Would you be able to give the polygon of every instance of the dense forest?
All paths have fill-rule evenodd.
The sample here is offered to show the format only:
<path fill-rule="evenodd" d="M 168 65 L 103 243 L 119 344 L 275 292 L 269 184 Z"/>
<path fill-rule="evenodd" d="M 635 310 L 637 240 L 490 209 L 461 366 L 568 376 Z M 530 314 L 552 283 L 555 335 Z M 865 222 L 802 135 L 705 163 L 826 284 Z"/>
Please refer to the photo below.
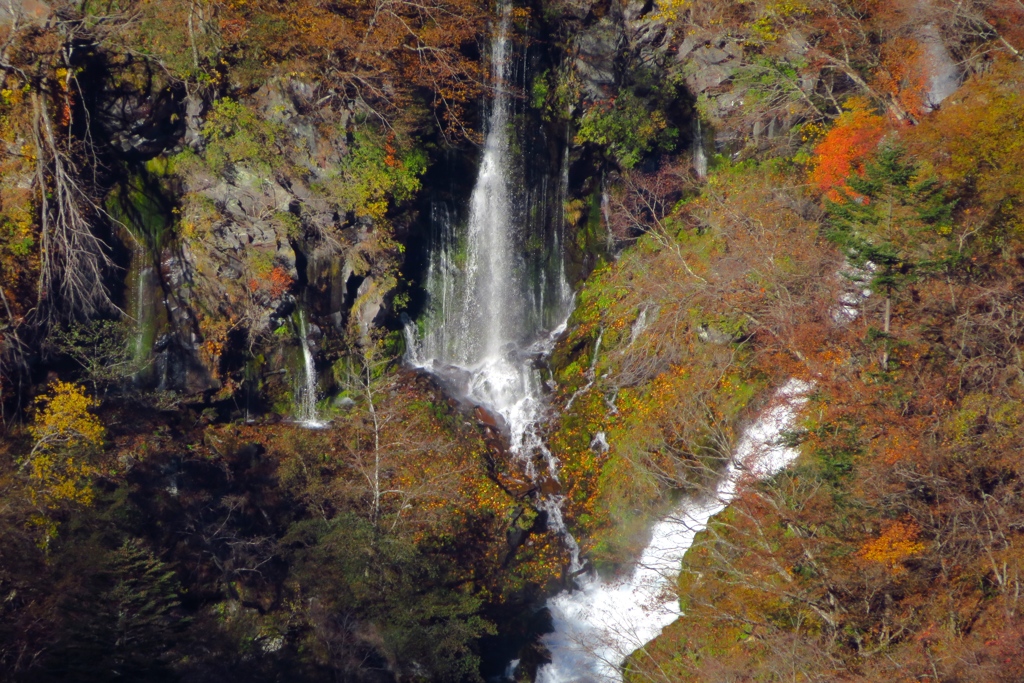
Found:
<path fill-rule="evenodd" d="M 14 681 L 599 681 L 601 675 L 546 667 L 560 645 L 554 595 L 628 579 L 655 533 L 651 524 L 734 486 L 716 514 L 676 551 L 663 591 L 676 619 L 654 639 L 635 638 L 609 678 L 634 683 L 780 681 L 1024 682 L 1024 1 L 1008 0 L 2 0 L 0 21 L 0 679 Z M 794 454 L 788 467 L 767 472 L 737 456 L 787 386 L 800 386 L 794 421 L 778 427 L 774 445 Z"/>

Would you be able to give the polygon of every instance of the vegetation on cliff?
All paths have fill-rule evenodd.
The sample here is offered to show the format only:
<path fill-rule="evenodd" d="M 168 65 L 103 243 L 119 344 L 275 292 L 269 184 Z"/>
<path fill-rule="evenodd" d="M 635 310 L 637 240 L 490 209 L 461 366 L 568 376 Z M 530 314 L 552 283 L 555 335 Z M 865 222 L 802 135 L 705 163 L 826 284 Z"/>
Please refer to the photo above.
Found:
<path fill-rule="evenodd" d="M 873 293 L 848 310 L 827 302 L 792 309 L 793 349 L 801 371 L 816 384 L 799 431 L 791 436 L 803 452 L 794 469 L 751 487 L 703 533 L 684 561 L 678 592 L 686 616 L 629 662 L 630 680 L 704 680 L 709 677 L 785 679 L 795 671 L 808 680 L 1014 680 L 1020 676 L 1020 554 L 1019 365 L 1015 316 L 1010 315 L 1020 276 L 1018 214 L 1005 203 L 989 204 L 978 191 L 1013 155 L 954 156 L 952 150 L 976 134 L 979 148 L 993 131 L 985 112 L 1000 110 L 1019 96 L 1023 73 L 1017 64 L 1005 63 L 967 82 L 954 102 L 916 127 L 892 129 L 849 176 L 837 200 L 824 199 L 828 211 L 804 238 L 808 248 L 827 239 L 848 257 L 836 276 L 854 278 Z M 828 137 L 816 146 L 811 177 L 834 149 Z M 1013 147 L 1017 126 L 1005 117 L 998 135 Z M 806 171 L 794 168 L 789 178 L 795 186 Z M 964 128 L 964 114 L 972 109 L 976 124 Z M 825 337 L 813 333 L 824 321 L 830 329 Z M 969 174 L 977 183 L 953 182 Z"/>
<path fill-rule="evenodd" d="M 757 390 L 796 375 L 815 383 L 803 422 L 789 438 L 803 453 L 794 468 L 767 482 L 755 483 L 703 533 L 684 561 L 678 589 L 684 618 L 631 658 L 628 680 L 1016 680 L 1020 675 L 1020 467 L 1017 438 L 1020 371 L 1016 302 L 1022 247 L 1014 168 L 1020 134 L 1016 114 L 1024 73 L 1012 52 L 978 68 L 938 111 L 915 110 L 899 93 L 881 93 L 851 77 L 847 97 L 830 124 L 805 123 L 798 137 L 749 142 L 737 155 L 713 160 L 706 185 L 668 164 L 627 173 L 610 204 L 609 228 L 633 244 L 587 282 L 560 357 L 563 412 L 551 443 L 572 474 L 570 514 L 596 559 L 617 563 L 637 550 L 637 522 L 660 491 L 706 486 L 730 454 L 743 418 L 757 409 Z M 813 17 L 810 7 L 777 15 L 780 25 L 796 16 Z M 770 44 L 781 37 L 753 27 Z M 743 115 L 764 116 L 755 101 Z"/>
<path fill-rule="evenodd" d="M 0 14 L 0 389 L 0 677 L 12 680 L 478 680 L 482 644 L 511 613 L 532 606 L 565 576 L 566 548 L 547 528 L 491 417 L 458 405 L 427 379 L 401 369 L 398 317 L 420 295 L 415 254 L 430 200 L 457 195 L 459 178 L 436 179 L 442 161 L 474 154 L 476 107 L 489 88 L 480 49 L 492 8 L 470 0 L 351 2 L 344 0 L 131 0 L 18 4 Z M 814 384 L 798 429 L 786 438 L 802 452 L 793 469 L 745 487 L 687 554 L 678 586 L 684 617 L 628 660 L 628 681 L 852 680 L 1015 681 L 1024 676 L 1022 419 L 1021 294 L 1024 289 L 1024 9 L 1017 0 L 861 2 L 857 0 L 600 2 L 553 0 L 515 7 L 513 18 L 529 69 L 514 87 L 548 147 L 567 140 L 564 207 L 578 305 L 552 359 L 550 450 L 559 459 L 565 518 L 590 562 L 611 573 L 639 553 L 647 523 L 683 495 L 712 486 L 771 390 L 793 376 Z M 332 427 L 317 432 L 286 423 L 309 355 Z"/>

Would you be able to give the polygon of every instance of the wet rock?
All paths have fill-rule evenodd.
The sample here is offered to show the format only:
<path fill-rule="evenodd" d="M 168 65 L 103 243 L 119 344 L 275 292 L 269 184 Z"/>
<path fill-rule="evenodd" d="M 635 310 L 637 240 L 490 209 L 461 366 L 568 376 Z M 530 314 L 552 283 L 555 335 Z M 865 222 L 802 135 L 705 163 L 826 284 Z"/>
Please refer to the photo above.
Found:
<path fill-rule="evenodd" d="M 473 411 L 474 416 L 480 423 L 498 430 L 498 421 L 495 415 L 481 406 L 476 406 Z"/>
<path fill-rule="evenodd" d="M 557 495 L 561 493 L 562 489 L 561 485 L 555 478 L 547 477 L 540 482 L 540 490 L 543 495 L 548 496 Z"/>

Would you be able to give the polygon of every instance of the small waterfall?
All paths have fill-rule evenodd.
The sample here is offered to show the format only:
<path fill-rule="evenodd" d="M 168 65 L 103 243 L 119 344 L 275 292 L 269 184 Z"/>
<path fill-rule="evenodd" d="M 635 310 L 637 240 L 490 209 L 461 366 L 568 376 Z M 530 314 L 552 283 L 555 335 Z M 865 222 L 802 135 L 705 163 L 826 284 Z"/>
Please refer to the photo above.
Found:
<path fill-rule="evenodd" d="M 510 40 L 512 4 L 500 2 L 490 55 L 494 91 L 487 115 L 484 148 L 464 225 L 447 205 L 436 203 L 431 210 L 433 241 L 425 282 L 429 300 L 422 337 L 410 322 L 406 323 L 407 362 L 431 372 L 445 383 L 451 393 L 498 416 L 507 429 L 511 451 L 521 464 L 523 474 L 535 484 L 549 478 L 557 481 L 559 464 L 545 445 L 539 428 L 546 416 L 545 387 L 540 367 L 567 323 L 573 297 L 566 275 L 564 251 L 564 205 L 568 183 L 568 147 L 564 150 L 559 177 L 553 180 L 546 174 L 536 177 L 537 164 L 527 163 L 523 131 L 514 129 L 516 100 L 508 85 L 516 81 L 515 51 Z M 555 493 L 539 501 L 537 506 L 547 511 L 549 527 L 563 536 L 578 567 L 578 548 L 562 522 L 560 497 Z"/>
<path fill-rule="evenodd" d="M 157 303 L 154 299 L 154 293 L 158 288 L 157 274 L 153 265 L 146 263 L 146 253 L 140 253 L 137 257 L 139 261 L 135 274 L 134 301 L 132 305 L 135 329 L 132 341 L 132 352 L 136 363 L 143 363 L 147 360 L 153 344 L 155 328 L 156 307 Z"/>
<path fill-rule="evenodd" d="M 612 228 L 612 224 L 610 198 L 607 188 L 606 179 L 602 177 L 602 188 L 600 206 L 603 222 L 603 227 L 605 232 L 606 242 L 605 246 L 608 254 L 615 254 L 615 240 Z"/>
<path fill-rule="evenodd" d="M 301 384 L 297 382 L 295 394 L 296 420 L 302 426 L 313 429 L 320 429 L 326 427 L 328 423 L 319 416 L 317 406 L 318 398 L 317 379 L 305 310 L 300 309 L 298 313 L 299 329 L 299 340 L 303 355 L 303 372 Z"/>
<path fill-rule="evenodd" d="M 627 656 L 654 638 L 680 616 L 678 597 L 673 588 L 684 555 L 700 531 L 735 498 L 740 480 L 745 476 L 766 478 L 780 471 L 796 457 L 797 451 L 781 442 L 783 433 L 792 427 L 811 387 L 808 382 L 792 379 L 777 391 L 771 405 L 743 435 L 732 461 L 721 477 L 712 496 L 688 498 L 671 514 L 653 526 L 651 540 L 629 576 L 607 581 L 593 574 L 578 580 L 579 590 L 562 592 L 548 602 L 555 630 L 541 638 L 553 657 L 551 663 L 539 668 L 537 683 L 581 683 L 618 682 L 622 680 L 620 667 Z"/>
<path fill-rule="evenodd" d="M 127 341 L 135 382 L 140 385 L 148 385 L 156 383 L 159 379 L 153 363 L 153 350 L 160 332 L 166 323 L 163 294 L 158 271 L 150 255 L 150 251 L 143 245 L 137 245 L 132 256 L 127 279 L 129 290 L 127 294 L 127 309 L 133 329 Z"/>
<path fill-rule="evenodd" d="M 693 167 L 699 179 L 703 180 L 706 178 L 708 169 L 708 162 L 705 149 L 704 135 L 699 117 L 695 117 L 695 132 L 693 142 Z"/>

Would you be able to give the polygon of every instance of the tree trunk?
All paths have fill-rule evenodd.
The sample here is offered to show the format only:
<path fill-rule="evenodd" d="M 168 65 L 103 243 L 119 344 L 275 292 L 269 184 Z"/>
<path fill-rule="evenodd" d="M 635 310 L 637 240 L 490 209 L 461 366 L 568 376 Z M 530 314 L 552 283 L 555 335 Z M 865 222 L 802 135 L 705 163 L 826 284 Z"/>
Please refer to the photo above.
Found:
<path fill-rule="evenodd" d="M 885 338 L 881 362 L 882 372 L 887 371 L 888 360 L 889 356 L 888 349 L 888 337 L 890 332 L 891 322 L 891 295 L 887 295 L 885 300 L 884 313 L 884 326 L 883 330 L 885 334 Z"/>

